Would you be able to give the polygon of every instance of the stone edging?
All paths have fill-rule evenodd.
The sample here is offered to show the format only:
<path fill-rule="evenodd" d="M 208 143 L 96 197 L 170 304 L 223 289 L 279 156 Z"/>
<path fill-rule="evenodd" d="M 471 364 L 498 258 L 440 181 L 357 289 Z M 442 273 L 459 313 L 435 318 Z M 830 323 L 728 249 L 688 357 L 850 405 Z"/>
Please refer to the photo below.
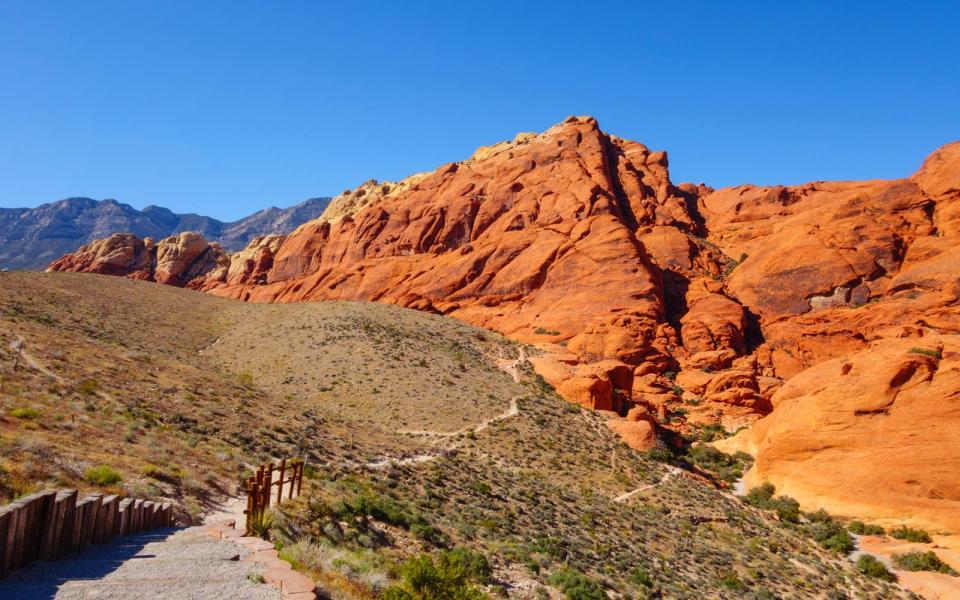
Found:
<path fill-rule="evenodd" d="M 315 600 L 316 584 L 312 579 L 298 572 L 294 571 L 290 563 L 279 558 L 278 553 L 273 544 L 260 538 L 244 536 L 242 532 L 235 528 L 235 520 L 227 520 L 222 523 L 207 527 L 206 531 L 208 535 L 217 539 L 227 540 L 242 546 L 251 551 L 249 555 L 243 558 L 243 562 L 250 562 L 262 565 L 264 569 L 262 576 L 266 582 L 282 591 L 283 598 L 293 600 Z"/>

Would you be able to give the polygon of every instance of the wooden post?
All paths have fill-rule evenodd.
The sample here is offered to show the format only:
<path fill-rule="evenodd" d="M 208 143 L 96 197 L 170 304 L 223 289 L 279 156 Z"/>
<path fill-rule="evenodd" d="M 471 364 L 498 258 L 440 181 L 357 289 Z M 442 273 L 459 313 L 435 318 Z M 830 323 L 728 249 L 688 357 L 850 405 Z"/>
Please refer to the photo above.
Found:
<path fill-rule="evenodd" d="M 297 475 L 299 468 L 299 463 L 295 458 L 292 462 L 291 472 L 287 496 L 288 499 L 292 499 L 294 495 L 296 485 Z"/>
<path fill-rule="evenodd" d="M 21 505 L 15 502 L 8 506 L 6 511 L 9 516 L 9 521 L 6 535 L 4 553 L 3 571 L 9 573 L 17 568 L 17 548 L 19 540 L 20 521 L 24 518 L 24 513 Z"/>
<path fill-rule="evenodd" d="M 119 519 L 119 497 L 115 495 L 104 497 L 101 508 L 102 518 L 98 519 L 100 526 L 98 543 L 107 543 L 113 540 L 115 536 L 115 531 L 116 523 Z"/>
<path fill-rule="evenodd" d="M 298 497 L 301 492 L 302 487 L 303 475 L 305 464 L 305 460 L 300 462 L 298 470 L 297 492 L 296 493 Z"/>
<path fill-rule="evenodd" d="M 254 504 L 253 487 L 255 481 L 255 477 L 249 477 L 246 483 L 247 503 L 246 509 L 244 512 L 246 518 L 245 521 L 245 527 L 244 534 L 249 533 L 250 529 L 251 518 L 253 513 Z"/>
<path fill-rule="evenodd" d="M 277 495 L 277 499 L 276 504 L 280 506 L 283 496 L 283 491 L 284 479 L 286 468 L 286 459 L 282 459 L 280 463 L 279 470 L 278 488 Z"/>
<path fill-rule="evenodd" d="M 119 504 L 119 535 L 129 535 L 131 526 L 132 506 L 135 501 L 131 498 L 125 498 Z"/>
<path fill-rule="evenodd" d="M 8 574 L 6 565 L 6 560 L 8 552 L 7 547 L 7 539 L 8 533 L 11 529 L 11 523 L 13 520 L 13 514 L 9 507 L 4 507 L 0 513 L 0 580 Z"/>
<path fill-rule="evenodd" d="M 274 464 L 271 461 L 268 465 L 265 477 L 264 486 L 264 504 L 265 508 L 270 506 L 271 502 L 273 479 Z"/>
<path fill-rule="evenodd" d="M 65 496 L 57 492 L 52 492 L 53 496 L 53 502 L 48 514 L 46 528 L 43 535 L 43 539 L 38 558 L 41 560 L 51 560 L 55 559 L 60 551 L 60 541 L 63 525 L 63 520 L 65 516 Z"/>
<path fill-rule="evenodd" d="M 140 533 L 143 529 L 143 518 L 144 508 L 143 510 L 144 501 L 140 499 L 135 499 L 133 507 L 133 528 L 132 533 Z"/>
<path fill-rule="evenodd" d="M 19 567 L 19 562 L 18 555 L 22 546 L 22 537 L 23 523 L 26 518 L 26 511 L 23 502 L 15 502 L 9 506 L 10 520 L 8 527 L 4 560 L 4 570 L 9 573 Z"/>
<path fill-rule="evenodd" d="M 47 492 L 30 494 L 27 503 L 27 517 L 22 538 L 22 551 L 18 551 L 19 567 L 25 566 L 38 558 L 43 541 L 45 532 L 47 507 Z"/>
<path fill-rule="evenodd" d="M 84 548 L 94 542 L 97 522 L 103 495 L 98 493 L 90 495 L 85 499 L 83 519 L 81 530 L 80 548 Z"/>
<path fill-rule="evenodd" d="M 37 493 L 35 501 L 35 520 L 31 532 L 31 541 L 28 546 L 28 563 L 39 559 L 44 560 L 49 559 L 53 544 L 53 536 L 56 524 L 55 505 L 57 492 L 52 490 Z"/>
<path fill-rule="evenodd" d="M 73 550 L 72 545 L 74 524 L 76 516 L 76 506 L 78 495 L 78 490 L 64 490 L 58 496 L 57 501 L 61 508 L 58 511 L 58 517 L 59 521 L 56 533 L 56 550 L 54 558 L 59 558 L 69 553 Z"/>

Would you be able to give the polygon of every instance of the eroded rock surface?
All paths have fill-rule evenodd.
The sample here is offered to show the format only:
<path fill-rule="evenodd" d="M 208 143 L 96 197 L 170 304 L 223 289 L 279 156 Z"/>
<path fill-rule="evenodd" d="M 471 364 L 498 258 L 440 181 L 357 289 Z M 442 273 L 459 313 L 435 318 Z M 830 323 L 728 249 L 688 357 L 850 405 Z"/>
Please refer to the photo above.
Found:
<path fill-rule="evenodd" d="M 572 117 L 547 131 L 480 148 L 471 158 L 393 183 L 369 182 L 334 199 L 326 214 L 285 236 L 262 237 L 231 258 L 195 239 L 150 243 L 121 235 L 96 242 L 51 264 L 51 269 L 88 271 L 162 281 L 249 301 L 372 300 L 450 315 L 539 346 L 545 352 L 533 360 L 537 370 L 569 400 L 612 414 L 610 424 L 636 447 L 650 447 L 662 426 L 692 434 L 700 425 L 719 422 L 730 430 L 762 420 L 748 433 L 758 462 L 752 478 L 769 480 L 804 499 L 843 508 L 850 494 L 823 483 L 839 476 L 847 459 L 864 474 L 852 488 L 859 497 L 873 494 L 886 509 L 948 514 L 960 495 L 945 469 L 884 469 L 893 439 L 904 465 L 922 465 L 938 447 L 955 476 L 960 447 L 947 441 L 957 418 L 950 404 L 960 391 L 953 338 L 960 333 L 960 143 L 948 144 L 930 156 L 913 177 L 889 181 L 818 182 L 797 186 L 711 188 L 670 182 L 666 153 L 604 133 L 592 117 Z M 904 350 L 940 339 L 942 357 L 934 363 Z M 906 361 L 918 369 L 901 383 L 895 374 Z M 839 373 L 846 363 L 857 377 Z M 895 372 L 881 383 L 871 378 Z"/>

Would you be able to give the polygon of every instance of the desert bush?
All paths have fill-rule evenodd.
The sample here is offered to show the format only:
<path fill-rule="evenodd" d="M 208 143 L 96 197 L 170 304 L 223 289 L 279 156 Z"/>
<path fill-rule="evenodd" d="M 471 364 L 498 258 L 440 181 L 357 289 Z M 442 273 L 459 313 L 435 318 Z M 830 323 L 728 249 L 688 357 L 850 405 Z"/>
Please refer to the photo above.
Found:
<path fill-rule="evenodd" d="M 895 565 L 900 569 L 908 571 L 928 571 L 937 572 L 954 576 L 958 575 L 954 569 L 944 562 L 932 551 L 922 552 L 917 551 L 900 554 L 894 554 L 892 558 Z"/>
<path fill-rule="evenodd" d="M 99 466 L 88 468 L 84 473 L 84 479 L 89 483 L 94 485 L 103 486 L 113 485 L 120 482 L 123 479 L 120 473 L 108 465 L 99 465 Z"/>
<path fill-rule="evenodd" d="M 746 585 L 740 580 L 736 572 L 732 571 L 729 571 L 721 577 L 720 582 L 721 586 L 730 590 L 741 591 L 746 589 Z"/>
<path fill-rule="evenodd" d="M 261 509 L 252 512 L 249 523 L 250 534 L 263 539 L 269 539 L 270 532 L 274 525 L 275 521 L 274 515 L 268 510 Z"/>
<path fill-rule="evenodd" d="M 883 527 L 875 525 L 866 524 L 861 521 L 855 520 L 849 524 L 848 529 L 851 533 L 859 535 L 883 535 L 886 533 Z"/>
<path fill-rule="evenodd" d="M 398 568 L 399 583 L 384 590 L 383 596 L 384 600 L 479 600 L 485 597 L 479 586 L 488 582 L 490 578 L 490 565 L 482 554 L 463 548 L 440 552 L 435 559 L 429 555 L 422 555 L 409 559 Z"/>
<path fill-rule="evenodd" d="M 865 575 L 889 582 L 895 582 L 897 578 L 894 574 L 887 569 L 885 565 L 873 556 L 868 554 L 864 554 L 857 560 L 856 567 L 859 572 Z"/>
<path fill-rule="evenodd" d="M 895 538 L 917 543 L 929 543 L 932 541 L 928 533 L 921 529 L 916 529 L 903 526 L 890 531 L 890 535 Z"/>
<path fill-rule="evenodd" d="M 800 511 L 798 502 L 791 497 L 782 495 L 774 498 L 775 488 L 771 483 L 765 483 L 750 489 L 744 498 L 747 503 L 758 508 L 775 511 L 779 519 L 783 521 L 795 523 L 799 521 Z"/>
<path fill-rule="evenodd" d="M 908 350 L 909 353 L 919 354 L 932 357 L 938 359 L 942 359 L 942 351 L 938 350 L 917 347 L 914 347 Z"/>
<path fill-rule="evenodd" d="M 632 572 L 628 580 L 631 583 L 639 587 L 648 588 L 652 588 L 654 584 L 652 579 L 647 571 L 639 567 Z"/>
<path fill-rule="evenodd" d="M 718 423 L 712 423 L 701 427 L 698 438 L 703 442 L 710 442 L 727 437 L 727 433 L 724 427 Z"/>
<path fill-rule="evenodd" d="M 91 396 L 97 393 L 99 389 L 99 385 L 97 381 L 90 379 L 86 379 L 81 382 L 77 387 L 77 392 L 83 395 Z"/>
<path fill-rule="evenodd" d="M 160 481 L 164 481 L 170 483 L 176 483 L 180 482 L 182 475 L 179 469 L 175 467 L 168 469 L 163 468 L 163 467 L 151 464 L 143 468 L 142 473 L 143 475 Z"/>
<path fill-rule="evenodd" d="M 560 589 L 568 600 L 606 600 L 607 596 L 603 588 L 599 584 L 580 572 L 569 568 L 566 568 L 551 575 L 547 580 L 548 583 Z"/>
<path fill-rule="evenodd" d="M 855 546 L 854 542 L 845 528 L 822 509 L 814 513 L 806 514 L 807 519 L 811 522 L 805 528 L 813 538 L 825 548 L 843 554 L 848 554 L 854 550 Z"/>
<path fill-rule="evenodd" d="M 690 448 L 687 453 L 687 458 L 698 467 L 711 472 L 724 481 L 733 482 L 742 476 L 744 468 L 752 462 L 752 458 L 747 454 L 740 451 L 733 455 L 724 453 L 711 446 L 700 444 Z"/>
<path fill-rule="evenodd" d="M 648 458 L 655 461 L 666 463 L 672 463 L 675 459 L 673 454 L 668 448 L 658 446 L 651 449 L 646 453 Z"/>
<path fill-rule="evenodd" d="M 10 416 L 20 419 L 29 420 L 35 419 L 41 415 L 41 411 L 35 408 L 24 407 L 20 408 L 16 408 L 10 411 Z"/>

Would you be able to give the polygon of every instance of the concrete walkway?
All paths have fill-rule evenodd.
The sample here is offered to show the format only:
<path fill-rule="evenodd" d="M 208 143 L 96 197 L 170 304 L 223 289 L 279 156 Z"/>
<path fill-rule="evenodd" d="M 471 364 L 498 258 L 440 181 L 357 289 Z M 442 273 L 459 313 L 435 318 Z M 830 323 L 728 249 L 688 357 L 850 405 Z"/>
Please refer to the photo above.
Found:
<path fill-rule="evenodd" d="M 35 563 L 0 582 L 0 597 L 4 600 L 93 600 L 134 599 L 207 600 L 218 599 L 241 600 L 276 600 L 281 598 L 281 592 L 273 586 L 256 582 L 265 570 L 261 563 L 240 560 L 251 554 L 251 550 L 232 541 L 215 539 L 202 526 L 183 529 L 163 529 L 121 538 L 111 545 L 95 546 L 59 561 Z"/>

